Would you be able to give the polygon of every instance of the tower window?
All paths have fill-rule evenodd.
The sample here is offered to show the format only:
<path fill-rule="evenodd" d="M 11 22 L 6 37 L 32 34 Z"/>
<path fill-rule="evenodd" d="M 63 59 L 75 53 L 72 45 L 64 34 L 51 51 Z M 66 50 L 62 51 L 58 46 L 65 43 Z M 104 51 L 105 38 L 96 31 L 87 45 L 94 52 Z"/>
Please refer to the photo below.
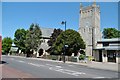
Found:
<path fill-rule="evenodd" d="M 91 29 L 89 27 L 89 33 Z"/>
<path fill-rule="evenodd" d="M 85 28 L 84 31 L 85 33 Z"/>

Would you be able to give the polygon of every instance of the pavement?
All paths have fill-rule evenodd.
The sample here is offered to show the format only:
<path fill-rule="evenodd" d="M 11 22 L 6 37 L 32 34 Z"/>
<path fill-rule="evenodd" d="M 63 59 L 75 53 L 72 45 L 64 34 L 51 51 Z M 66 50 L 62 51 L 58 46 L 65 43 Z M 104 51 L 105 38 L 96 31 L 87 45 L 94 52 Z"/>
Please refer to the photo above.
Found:
<path fill-rule="evenodd" d="M 119 67 L 120 65 L 120 64 L 116 63 L 108 62 L 99 62 L 91 61 L 84 63 L 86 62 L 74 62 L 66 61 L 67 64 L 70 64 L 81 65 L 92 68 L 105 70 L 116 71 L 116 72 L 120 71 Z M 54 62 L 63 63 L 63 61 L 53 60 L 40 58 L 32 58 L 30 59 L 39 60 L 45 61 Z M 25 58 L 27 57 L 19 56 L 11 56 L 14 57 Z"/>
<path fill-rule="evenodd" d="M 2 60 L 5 61 L 3 65 L 2 63 L 2 78 L 88 78 L 97 79 L 101 78 L 99 79 L 108 78 L 118 78 L 118 74 L 119 74 L 117 71 L 109 70 L 94 68 L 93 67 L 91 64 L 95 64 L 98 65 L 96 64 L 103 65 L 100 63 L 93 63 L 95 62 L 87 63 L 80 63 L 68 62 L 64 63 L 61 61 L 57 61 L 45 59 L 37 58 L 27 58 L 19 56 L 2 56 Z M 91 67 L 88 67 L 88 65 L 91 65 Z M 114 64 L 109 64 L 112 65 L 116 65 Z"/>
<path fill-rule="evenodd" d="M 20 70 L 15 69 L 6 65 L 5 64 L 2 68 L 3 72 L 2 70 L 2 77 L 5 78 L 34 78 L 31 74 L 23 72 Z"/>

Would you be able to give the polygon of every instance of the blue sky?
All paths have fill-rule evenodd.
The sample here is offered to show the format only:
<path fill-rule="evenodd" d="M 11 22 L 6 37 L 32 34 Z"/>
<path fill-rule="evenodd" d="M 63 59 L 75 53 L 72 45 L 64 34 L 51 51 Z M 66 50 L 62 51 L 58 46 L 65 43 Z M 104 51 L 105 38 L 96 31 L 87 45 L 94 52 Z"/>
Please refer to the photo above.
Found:
<path fill-rule="evenodd" d="M 25 3 L 19 2 L 6 2 L 8 3 L 3 2 L 2 5 L 2 36 L 3 38 L 8 36 L 12 38 L 14 38 L 14 34 L 16 30 L 16 29 L 21 28 L 28 29 L 31 23 L 37 23 L 41 26 L 39 27 L 55 28 L 59 28 L 64 29 L 64 26 L 60 24 L 62 22 L 60 21 L 66 20 L 67 22 L 67 29 L 69 28 L 78 31 L 79 25 L 79 13 L 80 3 L 76 2 L 77 3 L 70 2 L 72 3 L 67 2 L 63 3 L 64 2 L 45 2 L 47 3 L 39 2 L 35 3 L 31 2 L 23 2 Z M 103 28 L 111 27 L 118 28 L 118 3 L 112 2 L 103 2 L 99 3 L 96 3 L 100 5 L 101 13 L 101 30 L 103 30 Z M 93 3 L 86 2 L 82 2 L 83 6 L 86 6 L 91 4 Z"/>

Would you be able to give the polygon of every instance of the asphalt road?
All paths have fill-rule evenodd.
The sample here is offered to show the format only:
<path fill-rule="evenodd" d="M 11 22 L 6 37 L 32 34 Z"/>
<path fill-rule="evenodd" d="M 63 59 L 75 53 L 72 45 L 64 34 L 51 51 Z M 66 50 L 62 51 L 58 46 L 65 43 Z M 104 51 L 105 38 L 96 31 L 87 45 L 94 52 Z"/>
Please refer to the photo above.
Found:
<path fill-rule="evenodd" d="M 3 64 L 2 73 L 3 73 L 2 76 L 3 78 L 7 78 L 11 77 L 13 78 L 17 76 L 17 78 L 23 76 L 23 77 L 34 78 L 96 78 L 94 79 L 101 78 L 118 78 L 118 72 L 111 71 L 105 70 L 95 69 L 87 67 L 81 65 L 69 64 L 61 62 L 56 62 L 41 60 L 37 60 L 29 58 L 16 57 L 8 56 L 2 56 L 2 60 L 6 62 L 7 63 Z"/>

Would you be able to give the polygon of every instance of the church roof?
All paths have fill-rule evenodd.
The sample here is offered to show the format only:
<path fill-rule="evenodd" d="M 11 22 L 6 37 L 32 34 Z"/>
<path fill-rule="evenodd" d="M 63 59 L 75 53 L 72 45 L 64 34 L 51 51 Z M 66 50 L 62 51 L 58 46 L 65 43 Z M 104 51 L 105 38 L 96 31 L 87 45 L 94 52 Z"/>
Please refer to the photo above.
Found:
<path fill-rule="evenodd" d="M 42 33 L 42 37 L 50 38 L 50 37 L 53 32 L 54 28 L 44 28 L 42 27 L 40 28 Z"/>

